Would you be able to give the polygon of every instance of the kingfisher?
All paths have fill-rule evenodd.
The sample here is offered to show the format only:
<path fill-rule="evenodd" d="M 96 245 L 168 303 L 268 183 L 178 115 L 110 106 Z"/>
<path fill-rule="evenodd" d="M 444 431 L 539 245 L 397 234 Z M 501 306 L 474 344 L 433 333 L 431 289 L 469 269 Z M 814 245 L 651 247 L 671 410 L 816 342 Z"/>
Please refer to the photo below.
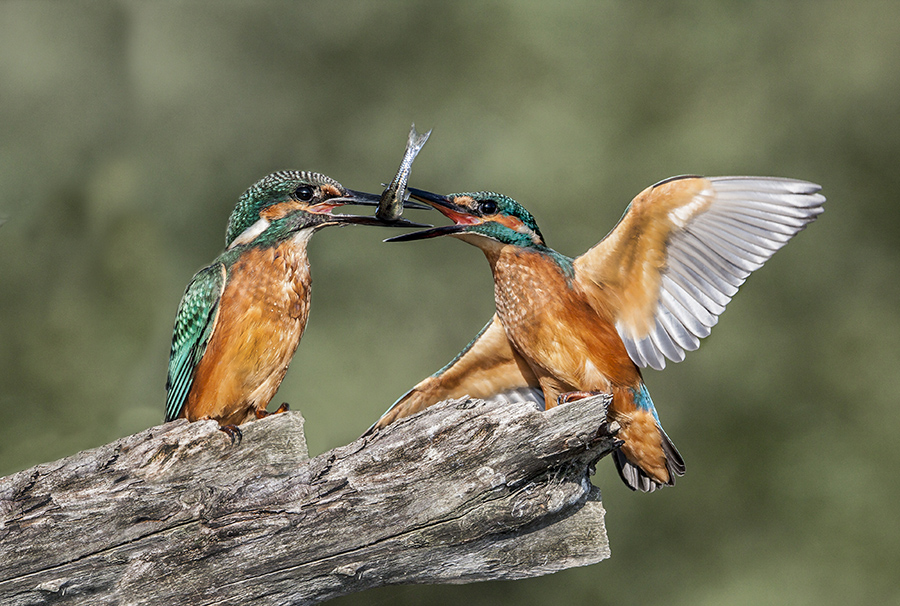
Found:
<path fill-rule="evenodd" d="M 351 224 L 429 227 L 400 219 L 388 221 L 366 216 L 331 214 L 332 209 L 347 204 L 377 206 L 381 196 L 350 190 L 323 174 L 304 171 L 281 171 L 270 174 L 249 188 L 240 198 L 227 223 L 226 248 L 213 263 L 197 272 L 187 287 L 177 311 L 168 367 L 165 421 L 186 417 L 189 421 L 214 418 L 232 439 L 240 438 L 239 424 L 269 415 L 266 408 L 281 383 L 301 339 L 309 316 L 311 276 L 306 247 L 313 233 L 325 227 Z M 274 413 L 287 411 L 289 405 L 283 404 Z"/>
<path fill-rule="evenodd" d="M 537 393 L 547 408 L 601 392 L 613 395 L 607 418 L 618 423 L 621 446 L 613 454 L 620 477 L 630 489 L 648 492 L 673 483 L 685 470 L 684 461 L 665 431 L 642 376 L 641 368 L 664 369 L 667 360 L 682 362 L 686 351 L 695 351 L 746 278 L 823 211 L 824 199 L 817 184 L 784 178 L 678 176 L 660 182 L 637 194 L 612 232 L 584 254 L 573 259 L 548 247 L 533 216 L 512 198 L 490 191 L 441 195 L 410 188 L 411 197 L 434 207 L 453 221 L 453 225 L 411 232 L 387 240 L 397 242 L 451 235 L 483 250 L 493 274 L 496 313 L 474 340 L 449 364 L 408 391 L 370 428 L 369 433 L 445 399 L 464 397 L 488 398 L 503 394 Z"/>

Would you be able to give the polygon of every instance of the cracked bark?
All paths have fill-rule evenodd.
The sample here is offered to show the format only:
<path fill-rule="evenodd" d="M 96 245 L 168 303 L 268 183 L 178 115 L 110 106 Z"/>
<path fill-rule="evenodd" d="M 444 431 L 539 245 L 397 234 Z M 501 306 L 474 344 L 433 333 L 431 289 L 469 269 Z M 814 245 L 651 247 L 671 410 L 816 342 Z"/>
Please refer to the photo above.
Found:
<path fill-rule="evenodd" d="M 301 414 L 283 413 L 243 426 L 243 443 L 233 447 L 214 422 L 177 422 L 155 427 L 107 445 L 0 479 L 0 602 L 10 606 L 48 604 L 311 604 L 376 586 L 405 583 L 457 583 L 536 576 L 604 560 L 609 555 L 599 491 L 588 482 L 594 463 L 617 445 L 606 425 L 606 396 L 573 402 L 545 412 L 524 404 L 460 400 L 437 405 L 369 437 L 308 459 Z"/>

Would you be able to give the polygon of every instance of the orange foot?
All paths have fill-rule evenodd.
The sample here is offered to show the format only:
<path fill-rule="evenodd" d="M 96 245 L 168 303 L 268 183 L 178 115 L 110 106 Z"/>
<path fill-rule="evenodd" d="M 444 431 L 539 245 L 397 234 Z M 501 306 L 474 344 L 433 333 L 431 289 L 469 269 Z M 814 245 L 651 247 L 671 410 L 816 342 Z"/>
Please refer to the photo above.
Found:
<path fill-rule="evenodd" d="M 560 405 L 586 398 L 595 396 L 604 393 L 599 391 L 574 391 L 560 394 L 557 398 L 557 405 Z"/>
<path fill-rule="evenodd" d="M 277 414 L 286 412 L 290 409 L 289 404 L 285 402 L 277 409 L 274 412 L 270 413 L 264 408 L 255 410 L 255 412 L 257 419 L 261 419 L 266 417 L 272 414 Z"/>
<path fill-rule="evenodd" d="M 242 438 L 242 432 L 236 425 L 230 424 L 219 427 L 221 428 L 218 429 L 228 435 L 231 441 L 232 445 L 240 445 Z"/>

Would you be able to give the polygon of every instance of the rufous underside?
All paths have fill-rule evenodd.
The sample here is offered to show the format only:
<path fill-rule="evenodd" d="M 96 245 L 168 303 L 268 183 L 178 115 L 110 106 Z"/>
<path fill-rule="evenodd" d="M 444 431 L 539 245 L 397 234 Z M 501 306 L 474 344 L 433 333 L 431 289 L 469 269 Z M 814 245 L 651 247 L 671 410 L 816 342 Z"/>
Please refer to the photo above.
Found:
<path fill-rule="evenodd" d="M 216 327 L 203 357 L 195 370 L 194 382 L 181 415 L 192 421 L 205 418 L 215 418 L 223 425 L 238 425 L 254 417 L 256 411 L 265 409 L 279 387 L 304 331 L 309 311 L 309 266 L 305 251 L 305 239 L 296 237 L 275 247 L 267 248 L 250 248 L 235 262 L 220 302 Z"/>

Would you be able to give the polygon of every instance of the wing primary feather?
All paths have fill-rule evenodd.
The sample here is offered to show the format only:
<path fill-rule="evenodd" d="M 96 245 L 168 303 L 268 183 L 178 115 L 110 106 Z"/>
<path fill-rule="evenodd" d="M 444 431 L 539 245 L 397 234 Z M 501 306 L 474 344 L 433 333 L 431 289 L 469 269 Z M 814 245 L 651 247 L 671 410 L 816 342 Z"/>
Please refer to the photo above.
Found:
<path fill-rule="evenodd" d="M 770 240 L 781 244 L 785 243 L 795 234 L 797 230 L 776 221 L 772 221 L 764 222 L 760 221 L 761 225 L 753 222 L 740 215 L 721 210 L 715 212 L 711 212 L 710 215 L 715 217 L 718 222 L 765 240 Z"/>
<path fill-rule="evenodd" d="M 710 334 L 710 327 L 703 324 L 695 317 L 676 299 L 666 290 L 662 289 L 660 293 L 660 303 L 692 334 L 700 338 L 704 338 Z"/>
<path fill-rule="evenodd" d="M 802 180 L 778 177 L 733 176 L 707 177 L 717 191 L 738 191 L 761 192 L 772 192 L 784 194 L 800 194 L 805 195 L 814 194 L 821 189 L 819 185 Z"/>
<path fill-rule="evenodd" d="M 801 230 L 808 223 L 803 219 L 781 216 L 774 216 L 763 213 L 750 213 L 728 207 L 716 213 L 721 219 L 739 223 L 743 225 L 748 225 L 765 232 L 774 233 L 790 238 Z"/>
<path fill-rule="evenodd" d="M 826 199 L 818 192 L 822 189 L 819 185 L 809 182 L 791 179 L 750 177 L 709 177 L 709 181 L 718 195 L 724 197 L 754 199 L 783 200 L 795 206 L 820 206 Z"/>
<path fill-rule="evenodd" d="M 671 264 L 665 273 L 688 292 L 691 296 L 707 309 L 712 315 L 720 315 L 731 298 L 718 291 L 713 285 L 696 274 L 688 266 Z"/>
<path fill-rule="evenodd" d="M 661 292 L 667 292 L 674 298 L 699 322 L 708 327 L 714 326 L 717 322 L 716 316 L 712 314 L 701 304 L 686 290 L 680 285 L 671 279 L 671 277 L 666 273 L 662 278 Z"/>
<path fill-rule="evenodd" d="M 710 268 L 699 266 L 694 259 L 680 254 L 669 263 L 669 270 L 681 273 L 706 295 L 718 305 L 725 306 L 731 299 L 737 288 L 726 282 Z"/>
<path fill-rule="evenodd" d="M 737 252 L 739 251 L 744 258 L 758 262 L 760 265 L 771 256 L 772 252 L 769 249 L 745 239 L 745 236 L 737 233 L 718 223 L 714 224 L 711 220 L 707 222 L 699 222 L 694 226 L 692 226 L 695 233 L 703 233 L 705 238 L 710 239 L 714 239 L 722 245 L 728 245 Z"/>
<path fill-rule="evenodd" d="M 675 362 L 681 362 L 684 358 L 684 351 L 677 345 L 661 323 L 657 315 L 655 328 L 649 335 L 654 344 L 661 353 L 666 357 Z M 663 368 L 666 362 L 663 359 Z"/>
<path fill-rule="evenodd" d="M 786 210 L 790 209 L 811 210 L 821 206 L 825 199 L 822 195 L 799 194 L 781 191 L 765 191 L 748 189 L 723 191 L 719 187 L 715 187 L 717 198 L 723 201 L 732 201 L 747 204 L 759 204 Z"/>
<path fill-rule="evenodd" d="M 792 220 L 798 220 L 802 221 L 806 224 L 816 217 L 822 211 L 821 207 L 792 206 L 777 204 L 773 202 L 750 201 L 742 199 L 729 200 L 719 202 L 742 212 L 755 212 L 758 214 L 762 214 L 774 220 L 774 218 Z"/>
<path fill-rule="evenodd" d="M 757 255 L 743 249 L 730 242 L 723 240 L 713 232 L 698 225 L 692 225 L 691 230 L 697 238 L 710 249 L 714 251 L 734 265 L 749 273 L 761 267 L 764 260 Z"/>
<path fill-rule="evenodd" d="M 712 283 L 719 291 L 729 297 L 733 296 L 744 281 L 742 277 L 735 275 L 722 267 L 726 261 L 711 251 L 698 251 L 687 239 L 682 239 L 672 245 L 670 249 L 682 265 L 690 268 L 696 273 Z M 716 257 L 718 262 L 714 261 L 712 257 Z M 731 271 L 736 270 L 732 267 Z"/>
<path fill-rule="evenodd" d="M 634 363 L 640 367 L 645 367 L 649 364 L 641 355 L 636 345 L 635 340 L 630 335 L 628 331 L 621 323 L 617 323 L 617 330 L 624 343 L 627 352 Z"/>
<path fill-rule="evenodd" d="M 217 262 L 199 271 L 188 285 L 178 309 L 168 370 L 167 385 L 166 414 L 165 421 L 171 421 L 178 417 L 184 406 L 193 383 L 194 369 L 202 357 L 208 342 L 214 331 L 218 316 L 218 308 L 226 277 L 226 270 L 224 264 Z"/>
<path fill-rule="evenodd" d="M 742 248 L 750 252 L 754 252 L 762 256 L 772 256 L 785 242 L 776 242 L 766 237 L 762 237 L 752 233 L 741 226 L 732 224 L 731 222 L 722 220 L 721 217 L 716 217 L 716 229 L 724 239 L 727 235 L 729 241 L 732 241 Z"/>
<path fill-rule="evenodd" d="M 177 418 L 183 406 L 186 395 L 189 391 L 192 382 L 191 375 L 191 365 L 183 362 L 185 361 L 179 361 L 176 374 L 173 378 L 171 387 L 167 395 L 166 412 L 165 421 L 168 422 Z"/>
<path fill-rule="evenodd" d="M 471 397 L 484 398 L 516 390 L 525 392 L 532 388 L 539 388 L 539 382 L 527 366 L 527 362 L 518 354 L 509 341 L 502 324 L 496 313 L 480 332 L 452 361 L 430 377 L 420 382 L 395 402 L 363 435 L 370 435 L 377 429 L 441 401 L 467 395 Z"/>
<path fill-rule="evenodd" d="M 736 289 L 743 284 L 750 271 L 736 265 L 705 244 L 695 235 L 689 232 L 685 232 L 679 242 L 692 251 L 694 257 L 700 261 L 704 261 L 712 268 L 719 269 L 719 275 Z"/>
<path fill-rule="evenodd" d="M 695 351 L 699 346 L 699 339 L 684 327 L 669 311 L 665 306 L 661 306 L 658 319 L 678 346 L 687 351 Z"/>
<path fill-rule="evenodd" d="M 648 335 L 635 341 L 635 346 L 641 354 L 643 360 L 645 360 L 649 366 L 657 370 L 662 370 L 665 366 L 665 359 L 656 348 Z"/>

